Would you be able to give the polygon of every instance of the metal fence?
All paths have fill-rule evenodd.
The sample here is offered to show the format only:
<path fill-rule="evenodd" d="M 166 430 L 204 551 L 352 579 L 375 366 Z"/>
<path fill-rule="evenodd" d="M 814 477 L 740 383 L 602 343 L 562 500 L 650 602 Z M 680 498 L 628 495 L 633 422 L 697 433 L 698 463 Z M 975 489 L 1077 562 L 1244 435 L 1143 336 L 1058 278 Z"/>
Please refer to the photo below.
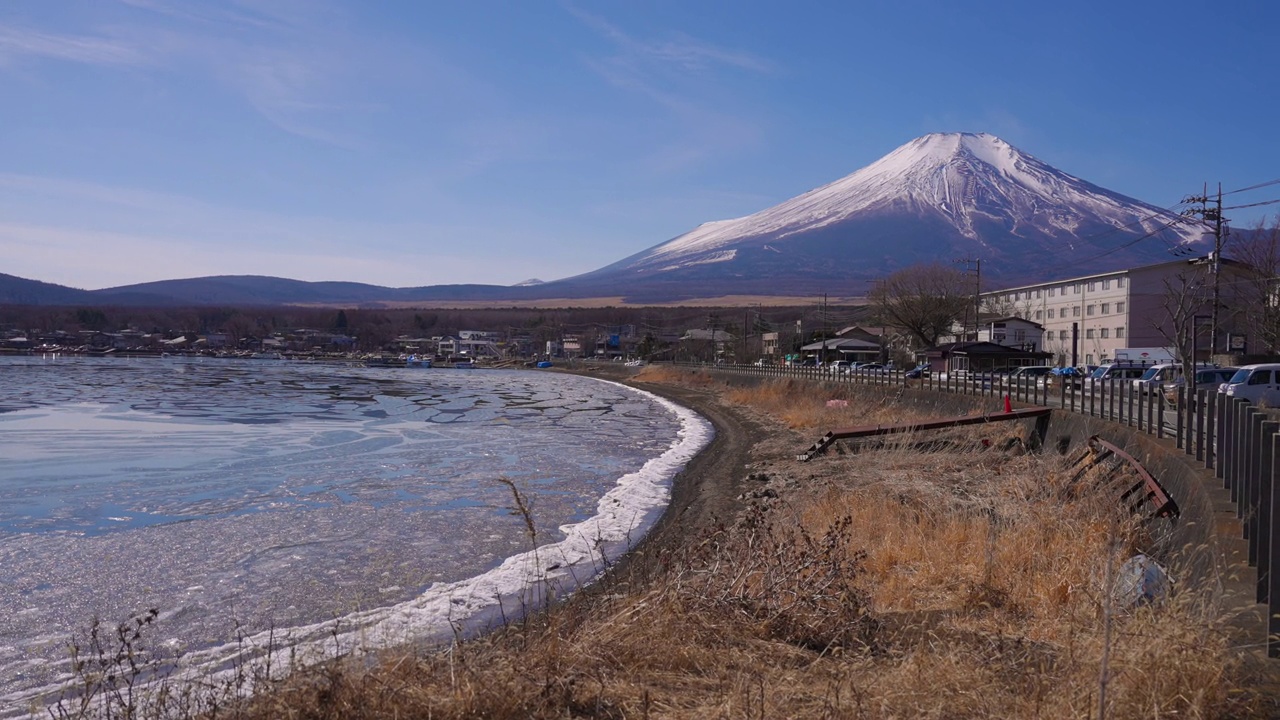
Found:
<path fill-rule="evenodd" d="M 1173 442 L 1177 448 L 1214 473 L 1229 493 L 1248 545 L 1248 564 L 1256 570 L 1256 602 L 1268 605 L 1268 656 L 1280 658 L 1280 573 L 1273 571 L 1280 562 L 1280 529 L 1274 526 L 1280 515 L 1280 501 L 1274 489 L 1280 469 L 1280 413 L 1219 393 L 1216 386 L 1199 386 L 1192 393 L 1181 387 L 1168 396 L 1159 389 L 1136 384 L 1131 378 L 1095 382 L 1088 378 L 1025 378 L 1015 382 L 999 374 L 953 374 L 909 378 L 904 371 L 830 369 L 826 367 L 676 363 L 680 365 L 755 376 L 804 379 L 888 387 L 903 387 L 964 395 L 988 396 L 1061 409 L 1114 422 Z"/>

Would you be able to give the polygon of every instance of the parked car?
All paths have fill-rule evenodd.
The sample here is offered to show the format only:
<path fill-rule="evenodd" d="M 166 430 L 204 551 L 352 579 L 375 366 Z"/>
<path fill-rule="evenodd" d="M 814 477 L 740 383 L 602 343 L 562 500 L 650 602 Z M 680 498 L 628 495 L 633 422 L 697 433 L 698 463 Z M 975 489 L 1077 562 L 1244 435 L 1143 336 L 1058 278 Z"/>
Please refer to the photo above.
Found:
<path fill-rule="evenodd" d="M 1030 387 L 1034 385 L 1044 387 L 1046 379 L 1054 369 L 1052 366 L 1024 366 L 1011 369 L 1004 379 L 1004 383 L 1009 386 Z"/>
<path fill-rule="evenodd" d="M 1153 394 L 1161 391 L 1164 383 L 1171 381 L 1179 373 L 1181 366 L 1175 363 L 1158 363 L 1147 368 L 1140 377 L 1133 380 L 1133 385 L 1137 391 Z"/>
<path fill-rule="evenodd" d="M 1066 366 L 1064 367 L 1054 367 L 1044 379 L 1045 386 L 1055 388 L 1061 386 L 1076 389 L 1080 388 L 1084 375 L 1079 368 L 1072 366 Z"/>
<path fill-rule="evenodd" d="M 1084 390 L 1091 390 L 1105 384 L 1120 380 L 1131 380 L 1140 378 L 1146 370 L 1147 366 L 1122 363 L 1112 363 L 1099 367 L 1084 379 Z"/>
<path fill-rule="evenodd" d="M 1222 387 L 1222 391 L 1227 397 L 1245 399 L 1252 403 L 1272 407 L 1280 407 L 1280 364 L 1256 364 L 1241 366 L 1235 373 Z"/>
<path fill-rule="evenodd" d="M 1142 376 L 1132 382 L 1138 390 L 1153 394 L 1158 393 L 1163 393 L 1165 384 L 1176 380 L 1180 380 L 1183 376 L 1181 363 L 1160 363 L 1149 366 Z M 1217 369 L 1216 365 L 1208 363 L 1197 363 L 1197 371 Z"/>
<path fill-rule="evenodd" d="M 925 364 L 921 364 L 905 372 L 905 377 L 914 379 L 919 378 L 929 377 L 931 373 L 931 369 L 929 365 Z"/>
<path fill-rule="evenodd" d="M 1239 368 L 1233 367 L 1213 367 L 1196 369 L 1195 382 L 1197 387 L 1210 387 L 1216 391 L 1221 390 L 1221 386 L 1230 381 Z M 1176 404 L 1178 389 L 1185 384 L 1185 376 L 1179 376 L 1162 385 L 1162 393 L 1166 401 L 1171 405 Z"/>
<path fill-rule="evenodd" d="M 870 362 L 859 364 L 851 370 L 856 374 L 883 374 L 889 371 L 886 365 L 880 363 Z"/>

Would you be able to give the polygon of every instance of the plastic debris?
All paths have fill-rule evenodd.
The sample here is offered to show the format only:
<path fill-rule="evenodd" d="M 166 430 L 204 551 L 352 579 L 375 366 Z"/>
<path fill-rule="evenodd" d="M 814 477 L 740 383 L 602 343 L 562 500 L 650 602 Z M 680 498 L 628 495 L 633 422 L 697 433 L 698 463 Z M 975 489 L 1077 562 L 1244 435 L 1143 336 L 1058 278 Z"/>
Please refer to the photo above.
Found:
<path fill-rule="evenodd" d="M 1130 558 L 1120 567 L 1113 592 L 1113 598 L 1117 606 L 1132 609 L 1143 605 L 1159 603 L 1168 597 L 1172 582 L 1166 570 L 1153 559 L 1143 554 L 1139 554 Z"/>

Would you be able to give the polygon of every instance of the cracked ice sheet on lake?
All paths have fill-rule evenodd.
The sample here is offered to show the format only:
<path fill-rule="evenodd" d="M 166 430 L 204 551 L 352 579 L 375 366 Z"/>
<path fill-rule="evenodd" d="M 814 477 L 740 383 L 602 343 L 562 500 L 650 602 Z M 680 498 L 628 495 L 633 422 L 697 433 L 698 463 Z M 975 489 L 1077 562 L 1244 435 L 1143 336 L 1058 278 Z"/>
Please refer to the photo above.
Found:
<path fill-rule="evenodd" d="M 191 654 L 190 666 L 224 671 L 235 663 L 257 663 L 264 667 L 269 653 L 271 667 L 286 667 L 292 649 L 304 657 L 322 658 L 340 648 L 342 652 L 367 652 L 407 643 L 444 642 L 455 637 L 455 631 L 469 637 L 520 615 L 523 608 L 537 608 L 547 598 L 563 595 L 596 577 L 604 562 L 617 558 L 645 534 L 661 514 L 670 497 L 670 481 L 715 435 L 709 422 L 689 410 L 652 395 L 680 418 L 682 426 L 677 439 L 666 452 L 618 480 L 616 487 L 599 500 L 596 514 L 584 521 L 560 527 L 564 539 L 505 559 L 501 565 L 479 576 L 460 581 L 435 585 L 415 599 L 387 607 L 352 613 L 335 621 L 290 628 L 288 638 L 280 647 L 280 634 L 260 633 L 241 644 L 230 644 Z"/>
<path fill-rule="evenodd" d="M 481 627 L 502 613 L 488 599 L 505 596 L 509 615 L 529 573 L 523 520 L 510 514 L 511 492 L 492 478 L 510 476 L 532 500 L 541 543 L 539 568 L 561 565 L 547 579 L 564 589 L 592 577 L 604 558 L 613 558 L 641 536 L 667 503 L 669 479 L 710 436 L 706 422 L 657 398 L 593 379 L 520 373 L 441 373 L 427 392 L 417 376 L 381 369 L 344 377 L 310 369 L 305 383 L 283 370 L 250 380 L 231 372 L 187 367 L 182 374 L 207 376 L 190 391 L 215 380 L 227 396 L 217 406 L 204 405 L 170 386 L 157 398 L 142 390 L 125 392 L 97 366 L 94 377 L 69 377 L 44 389 L 51 399 L 17 396 L 22 406 L 0 415 L 0 453 L 27 448 L 26 476 L 0 475 L 0 605 L 9 612 L 0 617 L 0 700 L 50 684 L 65 667 L 67 638 L 96 615 L 112 623 L 147 607 L 161 608 L 160 639 L 172 650 L 208 649 L 226 641 L 235 622 L 249 633 L 293 626 L 296 639 L 333 619 L 378 641 L 437 636 L 450 620 Z M 56 440 L 58 413 L 68 414 L 66 439 L 93 461 L 80 464 L 31 439 Z M 83 398 L 61 385 L 86 382 L 97 403 L 79 403 Z M 219 657 L 218 651 L 191 654 L 192 660 Z"/>

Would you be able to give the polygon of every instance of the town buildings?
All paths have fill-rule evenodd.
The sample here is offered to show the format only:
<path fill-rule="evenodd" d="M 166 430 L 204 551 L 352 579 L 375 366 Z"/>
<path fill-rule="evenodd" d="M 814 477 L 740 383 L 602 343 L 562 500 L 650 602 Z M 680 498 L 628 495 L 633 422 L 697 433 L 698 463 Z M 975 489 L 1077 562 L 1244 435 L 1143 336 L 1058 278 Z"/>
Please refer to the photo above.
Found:
<path fill-rule="evenodd" d="M 1101 364 L 1116 359 L 1118 350 L 1129 348 L 1169 348 L 1197 327 L 1194 334 L 1203 356 L 1232 349 L 1246 337 L 1242 308 L 1247 301 L 1243 266 L 1232 261 L 1200 257 L 997 290 L 981 294 L 983 311 L 1019 317 L 1042 326 L 1041 350 L 1051 353 L 1053 365 Z M 1218 302 L 1216 342 L 1212 343 L 1213 293 L 1216 285 Z"/>

